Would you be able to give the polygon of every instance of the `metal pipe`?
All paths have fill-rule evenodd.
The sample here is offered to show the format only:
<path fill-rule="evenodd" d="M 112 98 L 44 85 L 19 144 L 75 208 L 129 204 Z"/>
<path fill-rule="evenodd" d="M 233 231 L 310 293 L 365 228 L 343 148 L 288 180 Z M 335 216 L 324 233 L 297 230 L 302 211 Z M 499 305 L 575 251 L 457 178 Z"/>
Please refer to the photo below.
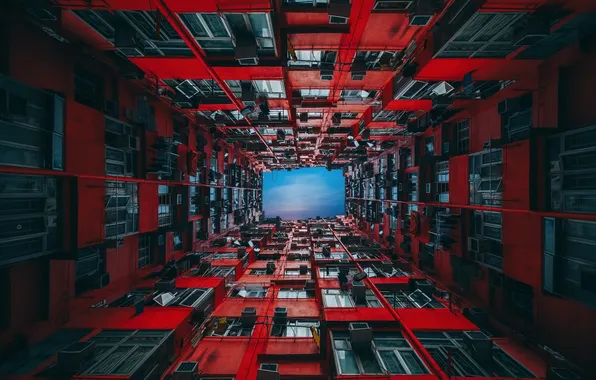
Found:
<path fill-rule="evenodd" d="M 237 99 L 235 95 L 229 87 L 205 61 L 205 54 L 197 42 L 179 19 L 167 6 L 163 0 L 156 0 L 154 3 L 157 9 L 166 19 L 174 29 L 180 36 L 182 40 L 186 43 L 195 56 L 205 68 L 211 77 L 220 87 L 240 112 L 244 108 L 244 104 Z M 277 158 L 274 153 L 258 130 L 258 128 L 253 125 L 251 120 L 245 115 L 245 119 L 249 125 L 252 125 L 254 130 L 268 150 L 273 156 L 274 160 L 278 162 Z"/>

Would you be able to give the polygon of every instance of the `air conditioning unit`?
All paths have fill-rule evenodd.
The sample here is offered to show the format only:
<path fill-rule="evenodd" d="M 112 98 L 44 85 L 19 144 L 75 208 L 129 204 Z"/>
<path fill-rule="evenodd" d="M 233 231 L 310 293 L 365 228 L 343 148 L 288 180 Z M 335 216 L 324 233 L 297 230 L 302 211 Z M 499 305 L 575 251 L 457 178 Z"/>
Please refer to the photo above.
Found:
<path fill-rule="evenodd" d="M 211 261 L 201 261 L 199 267 L 198 266 L 198 271 L 199 275 L 206 275 L 210 272 L 212 268 L 212 264 Z"/>
<path fill-rule="evenodd" d="M 256 41 L 253 36 L 249 35 L 241 35 L 236 39 L 235 56 L 236 59 L 240 65 L 258 65 L 259 61 L 257 52 L 258 48 Z"/>
<path fill-rule="evenodd" d="M 322 253 L 324 257 L 329 258 L 331 255 L 331 248 L 327 245 L 326 245 L 322 247 Z"/>
<path fill-rule="evenodd" d="M 307 275 L 308 273 L 308 266 L 306 265 L 300 265 L 299 270 L 300 275 Z"/>
<path fill-rule="evenodd" d="M 95 342 L 91 341 L 84 342 L 75 342 L 71 344 L 57 353 L 56 365 L 60 373 L 72 373 L 80 371 L 85 363 L 87 363 L 93 358 L 95 350 Z"/>
<path fill-rule="evenodd" d="M 239 247 L 237 250 L 237 255 L 238 259 L 242 259 L 246 254 L 246 247 Z"/>
<path fill-rule="evenodd" d="M 302 113 L 300 113 L 299 118 L 300 122 L 305 123 L 309 122 L 308 121 L 308 113 L 304 112 Z"/>
<path fill-rule="evenodd" d="M 193 362 L 187 361 L 185 362 L 180 362 L 174 371 L 172 376 L 173 380 L 197 380 L 199 372 L 198 362 Z"/>
<path fill-rule="evenodd" d="M 370 350 L 373 336 L 373 331 L 371 327 L 366 323 L 350 323 L 349 326 L 350 342 L 354 350 L 359 351 L 366 350 Z"/>
<path fill-rule="evenodd" d="M 273 322 L 273 324 L 282 325 L 287 325 L 288 309 L 284 307 L 276 307 L 274 311 Z"/>
<path fill-rule="evenodd" d="M 362 80 L 365 78 L 366 74 L 366 61 L 362 58 L 358 58 L 353 61 L 353 62 L 350 69 L 351 73 L 351 79 L 354 80 Z"/>
<path fill-rule="evenodd" d="M 550 34 L 550 17 L 547 17 L 548 14 L 535 12 L 535 14 L 528 16 L 522 21 L 523 25 L 518 32 L 513 35 L 512 40 L 515 46 L 530 46 L 537 43 Z"/>
<path fill-rule="evenodd" d="M 257 315 L 256 308 L 254 307 L 247 307 L 242 310 L 240 320 L 242 326 L 245 327 L 251 327 L 255 324 L 257 319 Z"/>
<path fill-rule="evenodd" d="M 329 0 L 328 10 L 329 20 L 329 24 L 347 24 L 350 16 L 351 8 L 350 0 Z"/>
<path fill-rule="evenodd" d="M 432 4 L 432 0 L 417 0 L 409 7 L 409 26 L 426 26 L 431 20 L 434 15 L 434 8 Z"/>
<path fill-rule="evenodd" d="M 174 292 L 176 288 L 176 283 L 175 279 L 167 280 L 161 279 L 154 283 L 154 289 L 158 290 L 162 292 Z"/>
<path fill-rule="evenodd" d="M 316 285 L 315 280 L 307 280 L 305 284 L 304 290 L 305 289 L 307 291 L 314 291 Z"/>
<path fill-rule="evenodd" d="M 333 63 L 323 62 L 320 66 L 320 79 L 329 81 L 333 79 L 334 69 L 334 65 Z M 326 104 L 329 102 L 327 101 L 321 101 Z M 304 108 L 304 103 L 303 106 Z"/>
<path fill-rule="evenodd" d="M 261 363 L 257 375 L 256 380 L 279 380 L 280 376 L 279 375 L 278 366 L 277 364 L 267 363 Z"/>
<path fill-rule="evenodd" d="M 409 286 L 411 291 L 418 290 L 422 291 L 423 293 L 428 295 L 432 295 L 435 289 L 434 285 L 431 281 L 422 279 L 414 279 L 410 278 L 409 281 Z"/>
<path fill-rule="evenodd" d="M 465 349 L 476 362 L 483 366 L 492 364 L 492 360 L 493 342 L 487 335 L 480 331 L 466 331 L 464 334 L 463 344 Z"/>
<path fill-rule="evenodd" d="M 384 261 L 380 264 L 382 265 L 382 270 L 386 273 L 392 273 L 394 268 L 393 263 L 390 261 Z M 389 238 L 388 236 L 387 239 Z"/>
<path fill-rule="evenodd" d="M 275 263 L 274 261 L 270 261 L 268 262 L 267 263 L 266 272 L 269 276 L 270 275 L 274 274 L 276 268 Z"/>
<path fill-rule="evenodd" d="M 353 283 L 352 281 L 352 286 L 351 293 L 352 297 L 357 304 L 365 302 L 366 294 L 366 288 L 365 284 L 359 281 L 358 282 L 354 281 Z"/>
<path fill-rule="evenodd" d="M 440 96 L 436 96 L 432 98 L 432 107 L 433 109 L 438 108 L 446 108 L 452 105 L 454 103 L 453 102 L 452 98 L 451 98 L 446 95 L 442 95 Z"/>

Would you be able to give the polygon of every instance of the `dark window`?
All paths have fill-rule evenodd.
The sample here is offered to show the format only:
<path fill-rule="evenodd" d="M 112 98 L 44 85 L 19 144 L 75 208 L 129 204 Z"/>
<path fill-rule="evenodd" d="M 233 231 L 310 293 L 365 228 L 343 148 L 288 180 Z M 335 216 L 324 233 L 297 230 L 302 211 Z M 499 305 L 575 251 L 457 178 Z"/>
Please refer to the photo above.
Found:
<path fill-rule="evenodd" d="M 151 236 L 144 234 L 143 235 L 139 235 L 138 240 L 138 268 L 142 268 L 152 263 L 151 244 Z"/>
<path fill-rule="evenodd" d="M 79 66 L 75 67 L 75 101 L 96 109 L 102 112 L 104 111 L 105 89 L 104 79 L 86 70 Z"/>
<path fill-rule="evenodd" d="M 434 136 L 428 136 L 424 141 L 424 147 L 425 155 L 434 155 Z"/>
<path fill-rule="evenodd" d="M 465 120 L 456 124 L 456 130 L 457 154 L 466 154 L 469 152 L 470 130 L 470 120 Z"/>
<path fill-rule="evenodd" d="M 118 238 L 138 232 L 139 225 L 138 216 L 138 183 L 106 181 L 105 186 L 105 234 L 106 238 Z"/>
<path fill-rule="evenodd" d="M 178 251 L 184 249 L 183 235 L 182 233 L 174 232 L 173 235 L 173 251 Z"/>

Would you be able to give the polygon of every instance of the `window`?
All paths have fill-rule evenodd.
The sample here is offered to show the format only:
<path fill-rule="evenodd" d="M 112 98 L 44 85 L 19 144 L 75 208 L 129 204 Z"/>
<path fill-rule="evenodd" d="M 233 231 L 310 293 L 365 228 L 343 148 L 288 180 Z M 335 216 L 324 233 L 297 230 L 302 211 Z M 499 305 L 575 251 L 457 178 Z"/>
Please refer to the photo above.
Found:
<path fill-rule="evenodd" d="M 285 271 L 285 275 L 288 276 L 297 276 L 306 275 L 310 275 L 311 271 L 309 267 L 306 272 L 305 274 L 301 274 L 300 271 L 300 269 L 286 269 Z"/>
<path fill-rule="evenodd" d="M 0 208 L 0 265 L 6 265 L 33 258 L 57 252 L 62 248 L 62 239 L 60 231 L 62 227 L 62 208 L 60 201 L 62 193 L 59 180 L 53 177 L 24 175 L 18 174 L 0 174 Z"/>
<path fill-rule="evenodd" d="M 75 101 L 82 104 L 96 109 L 102 112 L 104 111 L 104 102 L 105 96 L 104 79 L 97 75 L 78 66 L 75 66 Z"/>
<path fill-rule="evenodd" d="M 86 377 L 122 376 L 127 377 L 135 377 L 142 372 L 142 368 L 157 366 L 166 366 L 170 356 L 174 354 L 173 345 L 174 338 L 172 330 L 103 330 L 88 340 L 95 343 L 95 359 L 87 362 L 79 372 Z"/>
<path fill-rule="evenodd" d="M 357 101 L 370 100 L 375 98 L 377 94 L 377 90 L 352 90 L 344 89 L 341 93 L 340 97 L 346 100 L 353 101 Z"/>
<path fill-rule="evenodd" d="M 491 206 L 501 206 L 502 192 L 502 153 L 501 149 L 493 149 L 479 153 L 469 155 L 470 204 L 474 205 Z"/>
<path fill-rule="evenodd" d="M 200 215 L 201 211 L 200 209 L 201 205 L 201 194 L 200 187 L 194 186 L 189 186 L 189 215 L 192 216 L 196 216 Z"/>
<path fill-rule="evenodd" d="M 284 85 L 284 82 L 280 80 L 256 80 L 253 82 L 256 88 L 259 93 L 265 95 L 269 98 L 284 98 L 286 97 Z"/>
<path fill-rule="evenodd" d="M 278 337 L 312 337 L 311 327 L 315 327 L 316 331 L 319 331 L 319 321 L 299 320 L 287 320 L 285 324 L 278 324 L 274 322 L 271 329 L 271 336 Z"/>
<path fill-rule="evenodd" d="M 512 41 L 515 28 L 520 27 L 519 22 L 524 22 L 525 13 L 517 12 L 498 13 L 494 12 L 475 12 L 467 21 L 449 40 L 437 45 L 435 52 L 437 58 L 504 58 L 511 53 L 517 48 Z"/>
<path fill-rule="evenodd" d="M 465 120 L 456 124 L 456 128 L 455 129 L 456 133 L 457 151 L 458 154 L 466 154 L 469 152 L 470 128 L 470 120 Z"/>
<path fill-rule="evenodd" d="M 348 268 L 342 267 L 342 268 L 331 266 L 326 266 L 324 267 L 319 267 L 319 277 L 322 278 L 337 278 L 340 272 L 340 269 L 344 271 L 348 276 L 351 275 L 358 273 L 358 269 L 352 267 Z M 349 258 L 348 254 L 342 253 L 347 256 L 345 258 Z"/>
<path fill-rule="evenodd" d="M 235 48 L 241 39 L 240 37 L 249 36 L 253 36 L 257 43 L 258 56 L 276 56 L 275 42 L 273 36 L 270 17 L 267 13 L 249 13 L 245 14 L 233 13 L 225 13 L 221 15 L 214 13 L 183 13 L 178 15 L 182 21 L 187 27 L 193 36 L 207 55 L 221 56 L 222 55 L 233 55 Z"/>
<path fill-rule="evenodd" d="M 173 235 L 173 249 L 174 253 L 176 251 L 183 250 L 184 248 L 183 237 L 182 233 L 176 232 L 174 232 Z"/>
<path fill-rule="evenodd" d="M 168 226 L 172 223 L 173 219 L 172 195 L 170 192 L 170 187 L 165 185 L 158 185 L 158 198 L 159 202 L 158 209 L 158 225 L 161 227 Z"/>
<path fill-rule="evenodd" d="M 138 41 L 144 42 L 138 46 L 127 48 L 121 48 L 116 51 L 120 54 L 128 57 L 147 56 L 192 56 L 192 52 L 172 27 L 167 20 L 158 17 L 158 11 L 120 11 L 112 12 L 108 10 L 72 10 L 73 13 L 110 42 L 114 44 L 115 36 L 115 30 L 117 26 L 123 24 L 133 29 L 137 33 Z"/>
<path fill-rule="evenodd" d="M 265 269 L 251 269 L 249 274 L 252 275 L 265 275 L 267 274 L 267 270 Z"/>
<path fill-rule="evenodd" d="M 282 299 L 295 299 L 312 298 L 312 296 L 309 296 L 308 292 L 306 290 L 302 289 L 284 288 L 280 288 L 277 295 L 277 298 Z"/>
<path fill-rule="evenodd" d="M 250 336 L 253 330 L 253 326 L 248 327 L 246 326 L 242 326 L 240 319 L 222 317 L 220 318 L 215 318 L 211 329 L 207 334 L 207 336 L 217 336 L 224 337 L 231 336 L 235 337 L 246 336 Z"/>
<path fill-rule="evenodd" d="M 502 214 L 497 212 L 479 211 L 474 211 L 474 223 L 471 224 L 471 231 L 468 245 L 468 249 L 471 259 L 499 270 L 503 268 L 503 250 L 501 241 L 502 237 Z"/>
<path fill-rule="evenodd" d="M 430 354 L 438 365 L 445 371 L 447 371 L 450 355 L 451 359 L 451 373 L 455 376 L 463 376 L 492 377 L 496 376 L 500 378 L 532 378 L 537 377 L 529 371 L 523 366 L 493 342 L 492 355 L 492 365 L 486 366 L 474 360 L 473 355 L 465 348 L 463 332 L 416 332 L 415 334 L 420 342 Z M 469 333 L 476 334 L 485 334 L 476 331 Z"/>
<path fill-rule="evenodd" d="M 329 96 L 330 90 L 328 89 L 301 89 L 300 92 L 301 97 L 306 98 L 315 99 L 322 98 L 326 98 Z"/>
<path fill-rule="evenodd" d="M 118 238 L 138 232 L 138 186 L 136 183 L 124 182 L 106 181 L 105 186 L 105 234 L 106 238 Z"/>
<path fill-rule="evenodd" d="M 324 307 L 332 308 L 341 307 L 363 307 L 380 308 L 382 306 L 374 294 L 370 289 L 366 289 L 365 298 L 361 300 L 355 300 L 348 291 L 340 289 L 322 289 L 323 303 Z"/>
<path fill-rule="evenodd" d="M 358 59 L 364 59 L 366 66 L 366 70 L 391 70 L 394 65 L 395 65 L 396 61 L 397 52 L 375 51 L 358 51 L 355 56 L 355 60 Z"/>
<path fill-rule="evenodd" d="M 144 234 L 139 235 L 138 242 L 138 268 L 142 268 L 150 264 L 152 260 L 151 261 L 152 256 L 151 251 L 151 236 Z"/>
<path fill-rule="evenodd" d="M 548 141 L 548 160 L 550 164 L 549 170 L 550 206 L 552 210 L 567 212 L 575 212 L 596 213 L 596 126 L 591 126 L 555 136 Z"/>
<path fill-rule="evenodd" d="M 399 332 L 373 332 L 373 340 L 370 350 L 353 350 L 349 333 L 346 331 L 332 331 L 333 351 L 337 369 L 340 375 L 375 374 L 426 374 L 428 371 L 407 340 Z"/>
<path fill-rule="evenodd" d="M 244 287 L 241 287 L 233 289 L 230 296 L 234 298 L 265 298 L 268 292 L 268 288 L 264 287 L 256 286 L 248 286 Z"/>
<path fill-rule="evenodd" d="M 4 132 L 0 137 L 0 164 L 14 166 L 63 170 L 63 137 L 65 121 L 65 100 L 60 96 L 27 86 L 9 77 L 0 75 L 0 127 Z"/>
<path fill-rule="evenodd" d="M 425 155 L 434 155 L 434 136 L 430 136 L 424 139 L 424 147 Z"/>
<path fill-rule="evenodd" d="M 418 289 L 414 291 L 396 289 L 394 290 L 382 290 L 381 292 L 386 300 L 390 303 L 393 308 L 442 308 L 446 307 L 442 303 Z"/>
<path fill-rule="evenodd" d="M 323 63 L 334 64 L 336 59 L 337 53 L 336 51 L 303 50 L 296 50 L 295 52 L 297 60 L 295 62 L 288 53 L 288 67 L 302 67 L 315 68 L 319 67 Z"/>
<path fill-rule="evenodd" d="M 333 252 L 332 250 L 329 257 L 324 256 L 321 252 L 315 252 L 314 257 L 315 255 L 315 259 L 331 259 L 338 260 L 349 259 L 349 256 L 344 252 Z"/>
<path fill-rule="evenodd" d="M 439 202 L 449 202 L 449 161 L 441 161 L 436 163 L 435 179 L 436 181 L 436 200 Z"/>
<path fill-rule="evenodd" d="M 596 306 L 596 259 L 593 254 L 596 247 L 596 223 L 592 222 L 568 219 L 562 219 L 544 218 L 544 238 L 543 253 L 544 263 L 543 288 L 548 292 L 556 294 L 585 303 L 592 306 Z"/>

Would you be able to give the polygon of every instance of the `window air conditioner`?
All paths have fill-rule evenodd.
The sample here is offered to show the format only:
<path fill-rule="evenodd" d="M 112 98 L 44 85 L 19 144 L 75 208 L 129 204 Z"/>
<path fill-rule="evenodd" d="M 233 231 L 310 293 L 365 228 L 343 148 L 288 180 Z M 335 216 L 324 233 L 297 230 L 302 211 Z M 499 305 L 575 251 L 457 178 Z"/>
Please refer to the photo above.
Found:
<path fill-rule="evenodd" d="M 371 327 L 366 323 L 350 323 L 349 326 L 350 341 L 352 346 L 354 350 L 358 351 L 365 350 L 370 350 L 373 336 L 373 331 Z"/>
<path fill-rule="evenodd" d="M 276 307 L 274 313 L 273 320 L 273 324 L 278 325 L 287 325 L 288 309 L 284 307 Z"/>
<path fill-rule="evenodd" d="M 329 81 L 333 79 L 334 69 L 334 63 L 324 62 L 320 64 L 320 79 Z"/>
<path fill-rule="evenodd" d="M 266 272 L 269 276 L 270 275 L 274 274 L 276 268 L 275 263 L 274 261 L 270 261 L 268 262 L 267 263 Z"/>
<path fill-rule="evenodd" d="M 366 292 L 366 287 L 364 283 L 360 282 L 353 282 L 352 285 L 351 293 L 352 297 L 357 304 L 359 303 L 363 303 L 365 302 Z"/>
<path fill-rule="evenodd" d="M 82 366 L 83 365 L 92 359 L 95 351 L 95 342 L 91 341 L 87 341 L 85 342 L 74 342 L 62 350 L 57 352 L 57 363 L 56 365 L 60 373 L 72 373 L 80 371 Z"/>
<path fill-rule="evenodd" d="M 409 26 L 426 26 L 431 20 L 434 14 L 434 9 L 432 5 L 432 0 L 416 0 L 415 3 L 410 6 L 409 11 Z"/>
<path fill-rule="evenodd" d="M 235 56 L 236 59 L 240 65 L 258 65 L 259 61 L 257 51 L 258 47 L 256 41 L 253 36 L 247 35 L 240 35 L 242 36 L 236 39 Z"/>
<path fill-rule="evenodd" d="M 158 290 L 162 292 L 174 292 L 176 287 L 176 283 L 175 279 L 167 280 L 161 279 L 154 283 L 154 289 Z"/>
<path fill-rule="evenodd" d="M 199 371 L 198 362 L 180 362 L 174 371 L 172 376 L 173 380 L 197 380 Z"/>
<path fill-rule="evenodd" d="M 278 366 L 277 364 L 265 363 L 261 363 L 259 369 L 257 373 L 257 379 L 255 380 L 279 380 L 280 376 L 279 375 Z"/>
<path fill-rule="evenodd" d="M 492 358 L 493 342 L 487 335 L 480 331 L 464 331 L 464 337 L 463 344 L 466 350 L 472 357 L 476 362 L 483 366 L 492 364 Z"/>
<path fill-rule="evenodd" d="M 351 5 L 349 0 L 329 0 L 328 10 L 329 20 L 329 24 L 347 24 L 350 16 L 351 9 Z"/>
<path fill-rule="evenodd" d="M 300 275 L 307 275 L 308 273 L 308 266 L 306 265 L 300 265 L 299 270 Z"/>
<path fill-rule="evenodd" d="M 366 74 L 366 64 L 365 60 L 361 58 L 356 58 L 353 62 L 350 69 L 351 73 L 351 79 L 354 80 L 362 80 L 365 78 Z"/>
<path fill-rule="evenodd" d="M 255 324 L 257 319 L 257 315 L 256 308 L 254 307 L 247 307 L 242 310 L 241 315 L 240 321 L 242 326 L 245 327 L 251 327 Z"/>
<path fill-rule="evenodd" d="M 473 323 L 480 327 L 484 327 L 488 325 L 488 313 L 482 309 L 478 308 L 464 308 L 462 314 L 469 320 Z"/>

